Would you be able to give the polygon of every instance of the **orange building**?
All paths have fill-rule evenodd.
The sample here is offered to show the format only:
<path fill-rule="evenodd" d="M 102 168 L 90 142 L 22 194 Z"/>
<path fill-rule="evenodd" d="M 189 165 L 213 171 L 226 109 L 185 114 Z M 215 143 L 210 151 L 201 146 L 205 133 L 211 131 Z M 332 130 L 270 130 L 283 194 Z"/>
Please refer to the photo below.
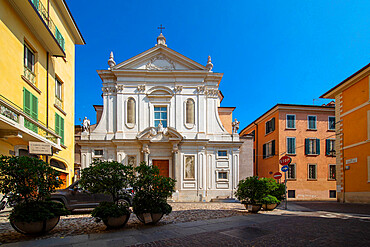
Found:
<path fill-rule="evenodd" d="M 250 135 L 254 136 L 254 168 L 253 166 L 254 174 L 260 177 L 265 177 L 272 178 L 275 172 L 281 171 L 281 166 L 278 160 L 285 155 L 291 156 L 292 160 L 287 173 L 287 179 L 288 199 L 293 200 L 335 200 L 336 196 L 336 169 L 334 153 L 335 137 L 335 115 L 334 104 L 330 104 L 322 106 L 308 105 L 277 104 L 253 122 L 243 129 L 240 133 L 240 137 Z"/>
<path fill-rule="evenodd" d="M 337 85 L 320 97 L 325 98 L 334 99 L 337 103 L 335 109 L 335 114 L 337 121 L 336 131 L 337 175 L 338 178 L 337 183 L 338 201 L 343 202 L 349 202 L 370 203 L 370 63 Z"/>

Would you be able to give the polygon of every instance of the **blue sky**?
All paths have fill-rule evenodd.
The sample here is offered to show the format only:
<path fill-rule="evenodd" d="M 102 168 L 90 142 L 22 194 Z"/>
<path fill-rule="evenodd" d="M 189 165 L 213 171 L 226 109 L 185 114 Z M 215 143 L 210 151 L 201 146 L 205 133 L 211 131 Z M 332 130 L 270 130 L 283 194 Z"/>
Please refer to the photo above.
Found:
<path fill-rule="evenodd" d="M 220 88 L 225 97 L 221 106 L 235 106 L 234 116 L 240 121 L 240 130 L 250 123 L 277 103 L 306 104 L 319 104 L 328 103 L 318 97 L 370 62 L 370 1 L 347 0 L 271 1 L 200 1 L 184 0 L 159 1 L 120 0 L 112 1 L 82 0 L 76 1 L 66 0 L 87 44 L 83 46 L 76 46 L 76 102 L 75 123 L 80 124 L 79 120 L 87 116 L 93 123 L 97 122 L 93 104 L 102 104 L 101 91 L 102 83 L 95 70 L 108 68 L 107 62 L 110 51 L 114 51 L 115 61 L 119 63 L 153 47 L 160 32 L 157 28 L 161 23 L 166 29 L 162 32 L 166 38 L 168 47 L 206 66 L 208 55 L 212 55 L 213 71 L 224 73 Z"/>

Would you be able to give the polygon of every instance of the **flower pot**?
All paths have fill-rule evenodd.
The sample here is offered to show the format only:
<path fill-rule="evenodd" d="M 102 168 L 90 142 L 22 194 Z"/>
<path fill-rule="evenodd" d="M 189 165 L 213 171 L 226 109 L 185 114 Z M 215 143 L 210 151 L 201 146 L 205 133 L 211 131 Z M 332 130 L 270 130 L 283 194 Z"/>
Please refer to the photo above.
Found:
<path fill-rule="evenodd" d="M 20 233 L 27 235 L 38 235 L 46 233 L 54 228 L 58 223 L 60 219 L 60 216 L 42 221 L 34 222 L 16 222 L 10 221 L 10 223 L 15 230 Z"/>
<path fill-rule="evenodd" d="M 151 217 L 151 219 L 147 217 L 145 217 L 144 213 L 141 213 L 136 215 L 141 222 L 145 224 L 155 224 L 159 221 L 160 221 L 164 214 L 162 213 L 149 213 Z"/>
<path fill-rule="evenodd" d="M 260 204 L 245 204 L 246 209 L 250 212 L 255 213 L 256 213 L 260 210 L 262 205 Z"/>
<path fill-rule="evenodd" d="M 118 217 L 108 217 L 108 219 L 103 221 L 107 228 L 118 228 L 122 227 L 128 222 L 130 215 L 131 214 L 129 214 Z"/>
<path fill-rule="evenodd" d="M 274 210 L 277 206 L 279 204 L 275 203 L 272 203 L 274 204 L 263 204 L 262 207 L 263 209 L 269 211 Z"/>

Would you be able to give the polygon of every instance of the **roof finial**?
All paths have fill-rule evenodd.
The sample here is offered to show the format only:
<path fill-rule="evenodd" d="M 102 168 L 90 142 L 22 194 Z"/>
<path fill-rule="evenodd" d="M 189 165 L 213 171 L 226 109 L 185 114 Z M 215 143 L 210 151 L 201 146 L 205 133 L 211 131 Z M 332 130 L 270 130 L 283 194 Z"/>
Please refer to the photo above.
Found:
<path fill-rule="evenodd" d="M 160 27 L 157 28 L 161 30 L 161 33 L 160 34 L 157 38 L 157 45 L 155 46 L 160 45 L 167 46 L 166 43 L 166 38 L 163 36 L 162 31 L 162 30 L 166 28 L 161 26 L 163 25 L 161 23 Z"/>
<path fill-rule="evenodd" d="M 206 67 L 206 69 L 207 67 L 209 71 L 212 72 L 213 66 L 212 62 L 211 61 L 211 56 L 208 56 L 208 61 Z"/>
<path fill-rule="evenodd" d="M 110 68 L 109 69 L 115 66 L 116 64 L 116 62 L 114 60 L 113 51 L 111 51 L 110 56 L 108 62 L 108 64 Z"/>

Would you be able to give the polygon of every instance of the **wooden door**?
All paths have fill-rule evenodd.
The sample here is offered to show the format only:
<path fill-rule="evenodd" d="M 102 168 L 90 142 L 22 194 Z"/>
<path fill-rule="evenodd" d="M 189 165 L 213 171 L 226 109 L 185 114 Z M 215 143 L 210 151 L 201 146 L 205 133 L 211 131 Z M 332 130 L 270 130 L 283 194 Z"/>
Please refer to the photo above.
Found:
<path fill-rule="evenodd" d="M 169 160 L 153 160 L 152 163 L 153 161 L 153 166 L 157 166 L 159 169 L 159 175 L 166 176 L 164 177 L 169 177 Z"/>

